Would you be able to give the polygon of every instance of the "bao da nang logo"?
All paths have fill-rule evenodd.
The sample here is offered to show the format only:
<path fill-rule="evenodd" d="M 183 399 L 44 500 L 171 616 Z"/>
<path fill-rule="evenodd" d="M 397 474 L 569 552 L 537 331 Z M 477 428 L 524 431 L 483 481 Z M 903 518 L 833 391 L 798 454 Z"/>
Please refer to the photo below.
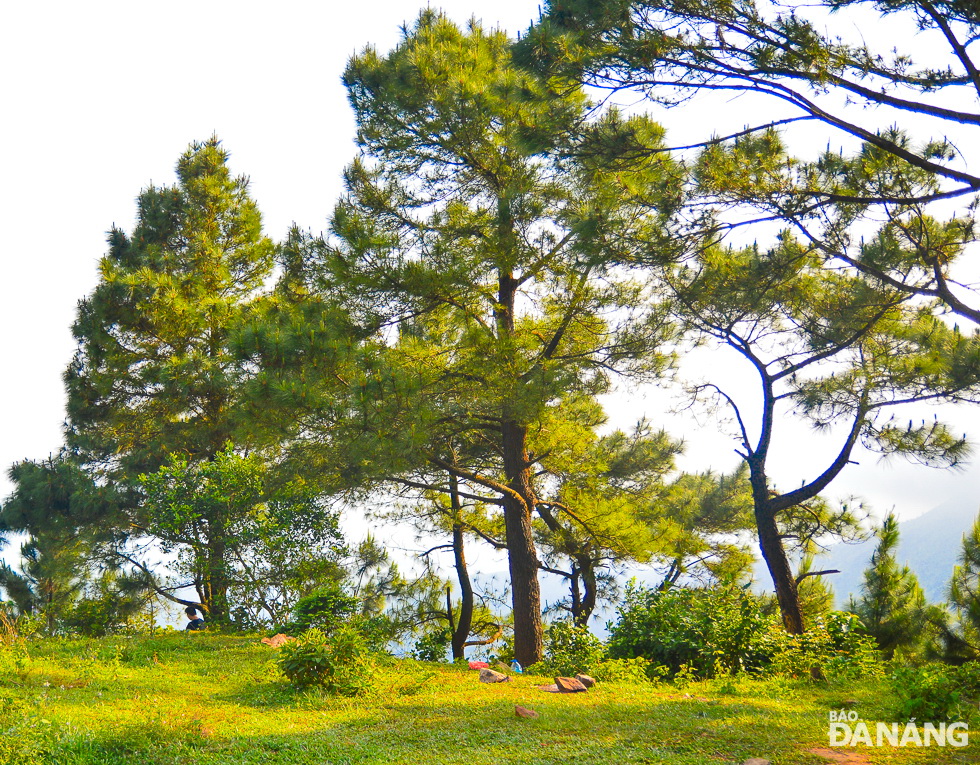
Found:
<path fill-rule="evenodd" d="M 968 725 L 964 722 L 940 723 L 925 722 L 921 727 L 917 725 L 914 718 L 906 723 L 869 722 L 861 721 L 856 711 L 833 711 L 829 712 L 829 726 L 828 731 L 829 747 L 841 747 L 863 745 L 871 747 L 913 747 L 936 746 L 964 747 L 968 745 L 969 737 Z"/>

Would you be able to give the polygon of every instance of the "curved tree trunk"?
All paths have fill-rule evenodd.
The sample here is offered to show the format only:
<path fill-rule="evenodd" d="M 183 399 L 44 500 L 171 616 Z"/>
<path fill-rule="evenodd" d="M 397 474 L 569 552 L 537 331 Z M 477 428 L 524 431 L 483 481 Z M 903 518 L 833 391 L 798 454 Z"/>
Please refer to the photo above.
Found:
<path fill-rule="evenodd" d="M 803 634 L 805 627 L 797 585 L 784 549 L 774 512 L 771 506 L 765 473 L 750 462 L 750 481 L 752 487 L 754 510 L 760 548 L 773 582 L 782 619 L 786 630 L 792 634 Z"/>
<path fill-rule="evenodd" d="M 458 619 L 454 625 L 451 598 L 447 596 L 447 610 L 452 631 L 451 646 L 453 660 L 464 659 L 466 641 L 470 634 L 474 609 L 474 594 L 465 559 L 463 527 L 459 520 L 461 506 L 458 490 L 458 478 L 450 472 L 451 502 L 454 516 L 452 530 L 452 544 L 454 556 L 454 565 L 461 593 Z"/>
<path fill-rule="evenodd" d="M 755 514 L 759 535 L 760 548 L 773 581 L 782 618 L 786 630 L 793 634 L 802 634 L 805 629 L 797 585 L 781 542 L 775 519 L 763 509 Z"/>

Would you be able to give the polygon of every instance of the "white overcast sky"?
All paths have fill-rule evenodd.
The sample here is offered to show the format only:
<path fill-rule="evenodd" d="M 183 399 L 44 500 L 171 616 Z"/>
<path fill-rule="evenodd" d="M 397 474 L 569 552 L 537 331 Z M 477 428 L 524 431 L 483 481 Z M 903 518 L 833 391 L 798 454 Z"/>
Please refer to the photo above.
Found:
<path fill-rule="evenodd" d="M 0 468 L 0 500 L 10 492 L 5 470 L 15 460 L 43 458 L 59 449 L 64 410 L 61 375 L 75 348 L 70 332 L 76 303 L 96 285 L 98 261 L 105 251 L 105 232 L 113 225 L 132 228 L 137 193 L 150 183 L 172 184 L 176 159 L 191 141 L 217 134 L 230 152 L 233 172 L 248 174 L 269 235 L 281 240 L 291 222 L 321 232 L 340 189 L 340 172 L 353 155 L 353 122 L 339 78 L 348 58 L 369 43 L 384 51 L 397 42 L 400 24 L 414 20 L 421 5 L 413 1 L 313 2 L 107 2 L 86 2 L 4 3 L 0 12 L 0 128 L 3 156 L 0 208 L 3 226 L 0 290 Z M 863 494 L 879 511 L 895 507 L 903 516 L 919 513 L 976 484 L 978 472 L 954 474 L 894 464 L 880 468 L 869 454 L 834 487 L 832 495 Z M 472 15 L 516 33 L 537 17 L 539 0 L 443 0 L 435 5 L 461 23 Z M 671 427 L 690 444 L 684 467 L 730 469 L 735 463 L 733 447 L 708 420 L 698 423 L 688 417 L 673 418 Z M 784 488 L 815 476 L 807 456 L 834 446 L 799 431 L 784 447 L 776 482 Z M 654 422 L 660 419 L 662 400 L 653 392 L 646 398 L 614 399 L 610 409 L 625 421 L 647 409 Z M 705 114 L 736 129 L 757 117 L 743 101 L 720 111 L 703 109 L 694 119 L 703 127 Z M 679 135 L 685 135 L 685 114 L 672 111 Z"/>

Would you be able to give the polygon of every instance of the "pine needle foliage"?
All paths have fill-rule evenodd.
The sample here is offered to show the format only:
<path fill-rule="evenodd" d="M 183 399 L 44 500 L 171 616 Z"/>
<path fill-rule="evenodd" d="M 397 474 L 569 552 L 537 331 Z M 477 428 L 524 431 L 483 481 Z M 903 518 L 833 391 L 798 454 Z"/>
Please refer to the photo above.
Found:
<path fill-rule="evenodd" d="M 915 575 L 907 565 L 899 566 L 896 557 L 899 534 L 898 523 L 894 515 L 889 513 L 876 533 L 879 541 L 864 576 L 859 598 L 850 600 L 848 609 L 858 616 L 866 631 L 874 637 L 886 658 L 892 658 L 896 652 L 915 651 L 921 642 L 921 629 L 926 605 L 924 594 Z"/>

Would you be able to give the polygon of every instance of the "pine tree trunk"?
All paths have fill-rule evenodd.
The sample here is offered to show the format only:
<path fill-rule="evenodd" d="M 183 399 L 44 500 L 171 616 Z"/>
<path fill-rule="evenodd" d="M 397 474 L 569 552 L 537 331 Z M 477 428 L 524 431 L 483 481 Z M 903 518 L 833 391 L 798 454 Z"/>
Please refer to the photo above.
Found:
<path fill-rule="evenodd" d="M 504 513 L 513 605 L 515 658 L 526 667 L 543 659 L 543 636 L 540 591 L 537 575 L 539 566 L 532 534 L 531 515 L 535 500 L 530 481 L 530 469 L 526 447 L 526 428 L 513 422 L 503 422 L 504 466 L 509 485 L 522 499 L 508 495 L 505 499 Z"/>
<path fill-rule="evenodd" d="M 797 586 L 782 543 L 774 516 L 765 505 L 760 509 L 757 505 L 755 515 L 761 550 L 773 581 L 782 618 L 786 630 L 793 634 L 802 634 L 805 628 Z"/>
<path fill-rule="evenodd" d="M 580 581 L 580 573 L 578 567 L 573 563 L 571 567 L 569 580 L 570 596 L 570 609 L 573 623 L 579 626 L 582 610 L 582 603 Z"/>
<path fill-rule="evenodd" d="M 501 449 L 507 486 L 515 493 L 504 496 L 504 516 L 512 594 L 515 658 L 526 667 L 543 659 L 543 635 L 540 590 L 537 574 L 539 565 L 533 538 L 531 521 L 536 501 L 532 486 L 531 469 L 527 448 L 527 427 L 519 421 L 506 399 L 501 410 Z M 498 301 L 494 316 L 499 340 L 504 350 L 512 343 L 515 332 L 515 305 L 518 283 L 510 272 L 501 271 L 498 281 Z M 505 204 L 501 201 L 501 243 L 513 237 Z M 513 382 L 515 388 L 525 384 L 517 377 Z"/>
<path fill-rule="evenodd" d="M 452 660 L 465 659 L 465 643 L 470 634 L 474 609 L 474 594 L 465 559 L 463 527 L 458 521 L 461 505 L 458 493 L 458 479 L 450 473 L 451 500 L 454 517 L 454 521 L 452 529 L 452 541 L 454 557 L 454 563 L 461 594 L 459 615 L 451 639 Z"/>
<path fill-rule="evenodd" d="M 597 598 L 597 582 L 595 572 L 595 562 L 583 554 L 579 562 L 579 570 L 584 592 L 580 602 L 579 614 L 575 617 L 574 622 L 577 626 L 586 627 L 596 606 Z"/>

